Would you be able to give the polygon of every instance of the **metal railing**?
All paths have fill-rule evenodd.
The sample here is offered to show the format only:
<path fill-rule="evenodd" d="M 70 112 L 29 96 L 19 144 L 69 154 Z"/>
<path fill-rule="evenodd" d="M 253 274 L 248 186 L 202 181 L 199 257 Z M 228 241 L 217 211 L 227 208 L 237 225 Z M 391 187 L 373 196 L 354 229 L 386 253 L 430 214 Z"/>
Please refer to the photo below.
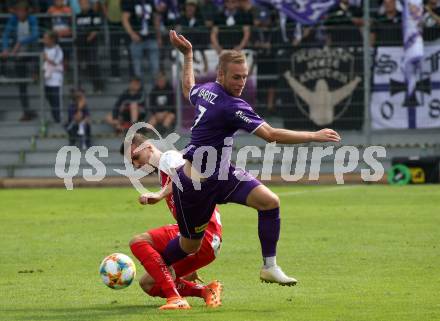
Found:
<path fill-rule="evenodd" d="M 250 63 L 251 75 L 246 96 L 258 112 L 267 113 L 269 117 L 281 122 L 285 127 L 300 128 L 309 128 L 322 127 L 331 122 L 344 129 L 362 131 L 369 140 L 371 136 L 371 117 L 372 73 L 374 49 L 370 42 L 371 31 L 394 34 L 398 40 L 401 26 L 397 25 L 395 31 L 389 27 L 383 30 L 372 26 L 369 1 L 363 1 L 363 26 L 359 27 L 319 24 L 312 27 L 304 27 L 298 39 L 294 24 L 287 26 L 286 33 L 288 40 L 271 40 L 271 54 L 267 54 L 262 49 L 255 46 L 255 38 L 249 43 L 247 53 Z M 192 110 L 181 97 L 180 82 L 181 65 L 175 55 L 171 56 L 172 49 L 168 45 L 162 48 L 162 66 L 171 77 L 175 89 L 176 113 L 176 128 L 180 131 L 187 131 L 192 121 Z M 208 28 L 199 29 L 183 29 L 186 35 L 189 30 L 205 40 L 195 45 L 198 60 L 195 64 L 199 81 L 215 80 L 215 67 L 217 55 L 210 47 Z M 353 81 L 358 82 L 357 77 L 361 80 L 339 106 L 329 106 L 335 109 L 335 114 L 330 116 L 314 115 L 307 104 L 314 104 L 319 107 L 319 102 L 308 103 L 306 95 L 316 98 L 318 89 L 331 91 L 348 85 Z M 79 71 L 78 49 L 76 41 L 77 35 L 77 28 L 74 14 L 71 18 L 72 38 L 62 40 L 73 47 L 71 61 L 73 84 L 76 88 L 82 81 Z M 103 31 L 105 55 L 107 60 L 111 33 L 106 23 L 104 23 Z M 44 85 L 40 75 L 41 109 L 44 110 Z M 35 14 L 40 19 L 52 19 L 50 14 Z M 355 35 L 357 41 L 347 41 L 346 34 Z M 282 32 L 278 26 L 271 26 L 271 32 Z M 399 45 L 399 40 L 381 44 L 384 45 Z M 204 72 L 204 58 L 208 60 L 208 72 Z M 273 111 L 267 108 L 267 104 L 275 104 Z M 275 95 L 273 102 L 268 101 L 270 95 Z M 258 28 L 252 27 L 252 33 L 258 33 Z M 0 15 L 0 19 L 9 17 L 9 15 Z M 319 82 L 320 78 L 325 78 L 325 82 Z M 389 40 L 393 37 L 382 37 Z"/>

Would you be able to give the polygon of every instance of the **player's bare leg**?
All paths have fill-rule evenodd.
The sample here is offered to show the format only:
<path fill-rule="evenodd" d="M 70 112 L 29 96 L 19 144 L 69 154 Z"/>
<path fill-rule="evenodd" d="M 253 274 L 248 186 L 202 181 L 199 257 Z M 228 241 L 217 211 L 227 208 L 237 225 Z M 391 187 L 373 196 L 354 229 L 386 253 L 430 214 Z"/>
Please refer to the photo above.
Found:
<path fill-rule="evenodd" d="M 297 280 L 286 275 L 276 263 L 276 246 L 279 238 L 280 228 L 279 210 L 280 202 L 278 196 L 271 191 L 264 185 L 259 185 L 252 190 L 247 197 L 246 202 L 247 205 L 258 210 L 258 231 L 261 245 L 264 264 L 260 272 L 260 278 L 263 282 L 274 283 L 290 286 L 297 284 Z"/>

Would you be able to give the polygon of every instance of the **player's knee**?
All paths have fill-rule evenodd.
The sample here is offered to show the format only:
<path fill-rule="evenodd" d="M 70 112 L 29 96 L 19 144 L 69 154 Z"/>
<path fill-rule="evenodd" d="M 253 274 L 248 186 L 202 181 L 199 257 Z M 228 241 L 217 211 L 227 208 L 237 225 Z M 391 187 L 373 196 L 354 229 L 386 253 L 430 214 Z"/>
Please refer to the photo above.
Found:
<path fill-rule="evenodd" d="M 142 289 L 145 293 L 149 293 L 149 292 L 153 287 L 155 282 L 153 278 L 148 274 L 146 274 L 139 280 L 139 284 Z"/>
<path fill-rule="evenodd" d="M 262 210 L 268 210 L 278 208 L 280 207 L 280 200 L 278 196 L 276 194 L 272 193 L 265 199 Z"/>
<path fill-rule="evenodd" d="M 129 242 L 129 246 L 131 247 L 134 244 L 141 241 L 146 241 L 151 244 L 152 242 L 152 241 L 151 237 L 149 233 L 145 233 L 134 236 Z"/>

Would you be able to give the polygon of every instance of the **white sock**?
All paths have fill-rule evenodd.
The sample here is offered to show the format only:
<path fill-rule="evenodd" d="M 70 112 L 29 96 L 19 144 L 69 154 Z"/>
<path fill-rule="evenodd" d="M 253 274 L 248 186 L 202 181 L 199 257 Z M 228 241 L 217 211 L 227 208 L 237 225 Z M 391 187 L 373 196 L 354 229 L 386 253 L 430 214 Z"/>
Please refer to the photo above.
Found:
<path fill-rule="evenodd" d="M 264 268 L 269 268 L 276 265 L 276 256 L 271 256 L 273 257 L 263 257 Z"/>

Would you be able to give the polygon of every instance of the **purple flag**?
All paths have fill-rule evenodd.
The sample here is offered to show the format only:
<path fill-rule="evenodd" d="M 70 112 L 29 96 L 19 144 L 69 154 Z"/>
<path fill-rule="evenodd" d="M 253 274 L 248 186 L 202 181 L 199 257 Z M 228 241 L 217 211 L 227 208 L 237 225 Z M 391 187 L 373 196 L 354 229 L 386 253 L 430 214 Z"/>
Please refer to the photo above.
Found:
<path fill-rule="evenodd" d="M 424 50 L 423 45 L 422 30 L 421 32 L 423 11 L 423 0 L 405 0 L 404 3 L 403 17 L 402 21 L 403 25 L 404 43 L 403 71 L 407 85 L 407 91 L 408 95 L 413 95 L 416 87 L 416 83 L 419 77 L 421 70 L 421 64 L 423 57 Z"/>
<path fill-rule="evenodd" d="M 262 5 L 271 5 L 278 9 L 281 13 L 294 20 L 302 24 L 309 25 L 316 24 L 324 14 L 328 12 L 331 8 L 339 2 L 338 0 L 316 0 L 312 1 L 308 0 L 256 0 L 256 2 Z"/>

